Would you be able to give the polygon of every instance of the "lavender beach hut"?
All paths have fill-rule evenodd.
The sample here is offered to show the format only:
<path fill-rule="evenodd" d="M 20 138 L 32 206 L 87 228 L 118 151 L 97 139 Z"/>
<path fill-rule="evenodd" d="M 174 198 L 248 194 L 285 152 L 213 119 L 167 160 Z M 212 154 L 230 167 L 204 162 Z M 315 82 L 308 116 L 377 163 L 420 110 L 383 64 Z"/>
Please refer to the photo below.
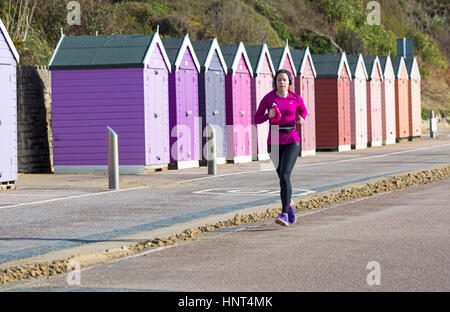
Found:
<path fill-rule="evenodd" d="M 227 72 L 227 67 L 216 38 L 210 40 L 201 40 L 192 42 L 196 55 L 200 64 L 201 69 L 198 80 L 199 113 L 201 118 L 202 142 L 203 158 L 207 159 L 207 139 L 208 133 L 205 131 L 208 124 L 212 125 L 215 129 L 216 141 L 216 162 L 223 165 L 226 161 L 226 113 L 225 90 L 225 76 Z"/>
<path fill-rule="evenodd" d="M 226 89 L 227 131 L 227 160 L 231 162 L 237 163 L 252 162 L 252 129 L 251 125 L 252 119 L 251 94 L 251 79 L 253 75 L 253 71 L 244 46 L 242 42 L 238 44 L 221 44 L 220 47 L 227 65 L 228 71 L 226 78 Z"/>
<path fill-rule="evenodd" d="M 201 157 L 201 142 L 200 133 L 202 132 L 200 128 L 198 88 L 198 77 L 200 70 L 200 66 L 193 47 L 187 34 L 182 38 L 163 38 L 162 41 L 172 66 L 172 70 L 169 76 L 169 118 L 171 154 L 171 162 L 177 169 L 199 167 L 199 161 Z"/>
<path fill-rule="evenodd" d="M 166 166 L 169 162 L 168 95 L 168 73 L 170 69 L 170 64 L 158 33 L 151 35 L 85 36 L 73 37 L 63 36 L 59 42 L 49 65 L 52 75 L 52 112 L 54 155 L 54 168 L 57 173 L 107 172 L 107 151 L 106 126 L 111 127 L 118 135 L 120 173 L 143 173 L 147 167 L 158 166 Z"/>
<path fill-rule="evenodd" d="M 19 60 L 19 55 L 3 23 L 0 18 L 0 147 L 0 184 L 5 185 L 11 185 L 18 179 L 17 150 L 17 108 L 16 73 L 16 67 Z"/>
<path fill-rule="evenodd" d="M 245 46 L 249 60 L 254 71 L 253 77 L 251 81 L 252 103 L 252 141 L 253 145 L 252 148 L 253 160 L 265 160 L 270 159 L 267 149 L 267 142 L 269 130 L 269 123 L 268 121 L 262 124 L 255 125 L 254 118 L 257 109 L 263 97 L 273 89 L 272 85 L 275 72 L 267 44 L 262 45 L 247 45 Z"/>

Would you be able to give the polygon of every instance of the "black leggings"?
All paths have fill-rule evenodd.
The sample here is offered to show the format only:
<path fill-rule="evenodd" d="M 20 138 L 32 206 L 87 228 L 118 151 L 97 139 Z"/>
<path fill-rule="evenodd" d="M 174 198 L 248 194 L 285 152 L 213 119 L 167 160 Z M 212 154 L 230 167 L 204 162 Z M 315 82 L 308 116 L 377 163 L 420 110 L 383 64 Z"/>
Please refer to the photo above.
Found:
<path fill-rule="evenodd" d="M 277 168 L 276 171 L 280 180 L 280 195 L 282 203 L 282 212 L 288 213 L 288 210 L 291 199 L 292 193 L 292 188 L 290 178 L 300 150 L 300 142 L 293 143 L 280 145 L 268 145 L 268 151 L 275 167 Z M 276 156 L 277 148 L 280 150 Z"/>

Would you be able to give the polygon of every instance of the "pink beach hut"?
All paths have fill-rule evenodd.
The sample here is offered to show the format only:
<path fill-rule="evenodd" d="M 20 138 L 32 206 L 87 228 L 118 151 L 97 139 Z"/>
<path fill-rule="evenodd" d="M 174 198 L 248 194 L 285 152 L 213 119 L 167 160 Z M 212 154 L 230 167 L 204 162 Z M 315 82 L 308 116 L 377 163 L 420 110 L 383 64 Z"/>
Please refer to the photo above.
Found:
<path fill-rule="evenodd" d="M 382 128 L 383 144 L 387 145 L 396 143 L 396 129 L 395 106 L 395 76 L 393 67 L 392 62 L 390 56 L 379 56 L 380 63 L 384 79 L 382 85 L 381 91 L 382 101 L 382 121 L 383 123 Z"/>
<path fill-rule="evenodd" d="M 17 151 L 17 104 L 16 67 L 19 60 L 19 55 L 3 23 L 0 18 L 0 143 L 1 147 L 0 156 L 0 184 L 11 185 L 18 179 Z"/>
<path fill-rule="evenodd" d="M 221 44 L 220 47 L 228 69 L 228 72 L 225 79 L 226 94 L 227 128 L 227 160 L 236 163 L 252 162 L 252 113 L 251 90 L 251 79 L 253 75 L 253 70 L 245 49 L 244 45 L 241 41 L 239 44 Z"/>
<path fill-rule="evenodd" d="M 252 101 L 252 140 L 253 144 L 252 148 L 253 154 L 253 160 L 266 160 L 270 158 L 267 149 L 267 142 L 269 130 L 269 121 L 262 124 L 255 125 L 254 120 L 254 116 L 261 100 L 266 94 L 273 90 L 272 86 L 274 74 L 275 72 L 267 45 L 263 44 L 264 45 L 247 45 L 245 46 L 248 57 L 252 67 L 254 70 L 254 74 L 251 81 Z"/>
<path fill-rule="evenodd" d="M 373 147 L 374 146 L 382 146 L 382 120 L 381 97 L 381 88 L 383 81 L 383 76 L 379 60 L 377 56 L 363 56 L 368 75 L 367 88 L 367 123 L 368 129 L 367 133 L 368 137 L 368 144 Z"/>
<path fill-rule="evenodd" d="M 352 80 L 350 86 L 350 98 L 351 120 L 351 137 L 352 147 L 359 149 L 367 148 L 367 93 L 367 82 L 368 76 L 362 55 L 360 54 L 357 56 L 347 56 L 347 57 L 352 75 Z"/>
<path fill-rule="evenodd" d="M 295 81 L 297 74 L 296 67 L 289 49 L 287 39 L 285 47 L 270 48 L 269 51 L 272 58 L 272 62 L 275 70 L 276 71 L 280 69 L 284 69 L 288 70 L 291 74 L 293 82 L 292 87 L 292 91 L 294 91 L 295 85 Z"/>
<path fill-rule="evenodd" d="M 168 74 L 170 70 L 169 60 L 158 33 L 151 35 L 84 36 L 74 37 L 63 36 L 59 42 L 48 67 L 52 72 L 52 112 L 54 173 L 107 172 L 107 151 L 106 126 L 111 127 L 118 135 L 120 173 L 143 173 L 147 167 L 165 166 L 169 163 L 168 94 Z"/>
<path fill-rule="evenodd" d="M 297 49 L 290 51 L 292 57 L 296 65 L 295 68 L 297 75 L 295 78 L 295 92 L 301 96 L 307 109 L 308 113 L 303 125 L 296 130 L 299 131 L 301 142 L 300 156 L 315 155 L 316 151 L 316 127 L 315 104 L 315 79 L 317 75 L 308 46 L 307 50 L 297 50 Z"/>
<path fill-rule="evenodd" d="M 408 95 L 409 117 L 410 137 L 412 138 L 421 136 L 421 79 L 418 64 L 416 58 L 406 58 L 405 63 L 407 68 L 409 80 L 408 81 Z"/>
<path fill-rule="evenodd" d="M 198 89 L 198 77 L 200 70 L 200 66 L 189 37 L 187 35 L 182 38 L 163 38 L 162 41 L 172 66 L 172 70 L 169 76 L 169 120 L 171 155 L 171 162 L 173 167 L 178 169 L 199 167 L 199 160 L 201 159 L 200 132 L 199 104 Z"/>

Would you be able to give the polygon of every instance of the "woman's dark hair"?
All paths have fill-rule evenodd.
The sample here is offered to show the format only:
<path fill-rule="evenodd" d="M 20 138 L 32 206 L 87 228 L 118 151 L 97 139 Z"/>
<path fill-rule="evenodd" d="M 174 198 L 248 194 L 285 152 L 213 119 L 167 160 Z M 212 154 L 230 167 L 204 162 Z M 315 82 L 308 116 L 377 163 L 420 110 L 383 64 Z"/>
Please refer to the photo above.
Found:
<path fill-rule="evenodd" d="M 276 81 L 279 74 L 283 73 L 287 74 L 289 82 L 289 86 L 291 86 L 293 84 L 292 77 L 291 73 L 288 70 L 284 69 L 279 69 L 276 73 L 273 80 L 273 89 L 275 90 L 277 89 L 276 85 Z"/>

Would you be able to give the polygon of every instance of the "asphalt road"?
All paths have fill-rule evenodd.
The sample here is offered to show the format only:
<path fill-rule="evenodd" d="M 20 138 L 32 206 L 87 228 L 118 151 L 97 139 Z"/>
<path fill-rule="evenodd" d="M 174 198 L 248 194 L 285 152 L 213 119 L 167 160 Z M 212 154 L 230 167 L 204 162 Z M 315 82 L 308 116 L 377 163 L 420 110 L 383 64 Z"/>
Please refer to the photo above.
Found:
<path fill-rule="evenodd" d="M 76 275 L 65 275 L 17 284 L 8 291 L 220 291 L 271 292 L 326 291 L 449 291 L 450 254 L 448 225 L 450 221 L 449 207 L 450 193 L 450 178 L 433 183 L 414 186 L 407 189 L 312 211 L 299 215 L 298 223 L 285 228 L 270 221 L 242 226 L 223 232 L 210 233 L 200 240 L 146 252 L 82 270 Z"/>
<path fill-rule="evenodd" d="M 135 241 L 118 239 L 125 236 L 163 228 L 229 212 L 236 213 L 243 209 L 259 205 L 272 204 L 278 201 L 278 179 L 269 161 L 220 166 L 218 176 L 207 176 L 205 167 L 175 171 L 160 172 L 152 174 L 120 177 L 126 188 L 120 191 L 109 191 L 105 190 L 106 178 L 100 175 L 58 176 L 23 177 L 16 191 L 0 192 L 0 266 L 13 261 L 77 247 L 89 246 L 101 242 L 134 243 L 147 238 L 138 236 Z M 292 182 L 297 196 L 388 175 L 422 169 L 449 163 L 450 139 L 443 138 L 438 140 L 420 140 L 375 148 L 345 152 L 322 152 L 313 157 L 298 158 L 292 177 Z"/>

